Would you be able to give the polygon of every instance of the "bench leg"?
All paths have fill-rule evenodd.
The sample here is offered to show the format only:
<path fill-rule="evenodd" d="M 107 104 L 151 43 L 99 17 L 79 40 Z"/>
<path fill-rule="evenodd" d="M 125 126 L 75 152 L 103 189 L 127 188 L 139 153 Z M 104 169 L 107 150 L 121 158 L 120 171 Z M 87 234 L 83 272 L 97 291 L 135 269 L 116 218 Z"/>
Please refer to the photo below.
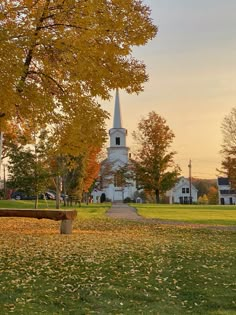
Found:
<path fill-rule="evenodd" d="M 63 220 L 61 221 L 60 234 L 71 234 L 72 232 L 72 220 Z"/>

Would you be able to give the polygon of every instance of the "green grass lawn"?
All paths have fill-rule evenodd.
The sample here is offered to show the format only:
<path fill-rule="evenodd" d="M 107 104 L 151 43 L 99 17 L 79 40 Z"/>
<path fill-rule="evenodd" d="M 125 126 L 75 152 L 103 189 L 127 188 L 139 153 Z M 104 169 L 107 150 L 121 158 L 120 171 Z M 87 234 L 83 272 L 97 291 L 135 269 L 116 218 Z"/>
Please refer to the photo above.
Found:
<path fill-rule="evenodd" d="M 191 223 L 229 225 L 236 225 L 236 206 L 201 205 L 171 205 L 141 204 L 131 204 L 131 206 L 135 207 L 140 215 L 146 218 L 151 218 L 165 220 L 182 221 Z M 78 211 L 78 215 L 80 219 L 93 218 L 105 218 L 105 214 L 111 205 L 110 203 L 100 204 L 91 204 L 87 205 L 82 203 L 81 207 L 77 206 L 65 207 L 68 208 L 76 208 Z M 0 200 L 0 208 L 34 208 L 34 201 L 24 200 Z M 55 201 L 50 201 L 39 200 L 39 209 L 55 209 Z M 63 203 L 61 203 L 61 209 L 64 209 Z"/>
<path fill-rule="evenodd" d="M 33 209 L 34 207 L 34 200 L 17 200 L 11 199 L 13 200 L 0 200 L 0 208 L 18 208 Z M 38 208 L 41 209 L 55 209 L 56 203 L 55 201 L 51 200 L 39 200 Z M 63 205 L 61 202 L 61 206 L 63 209 Z"/>
<path fill-rule="evenodd" d="M 229 206 L 207 205 L 167 205 L 145 204 L 132 204 L 131 206 L 135 207 L 140 215 L 146 218 L 152 218 L 164 220 L 184 221 L 187 222 L 205 224 L 233 225 L 236 225 L 236 206 Z"/>
<path fill-rule="evenodd" d="M 153 222 L 149 223 L 107 219 L 104 214 L 109 205 L 93 204 L 79 208 L 79 215 L 74 224 L 72 235 L 62 235 L 58 233 L 60 222 L 23 218 L 0 218 L 0 314 L 32 315 L 41 314 L 53 315 L 112 314 L 140 314 L 183 315 L 188 314 L 199 315 L 236 315 L 236 232 L 224 230 L 196 229 L 186 226 L 167 226 Z"/>
<path fill-rule="evenodd" d="M 91 219 L 76 220 L 72 235 L 58 235 L 58 223 L 50 220 L 40 220 L 13 218 L 0 218 L 1 223 L 0 238 L 0 314 L 32 315 L 37 314 L 68 314 L 72 315 L 89 314 L 142 314 L 181 315 L 185 314 L 220 315 L 236 315 L 236 233 L 231 231 L 202 230 L 183 227 L 171 227 L 155 224 L 140 223 L 127 221 L 96 218 Z"/>
<path fill-rule="evenodd" d="M 64 207 L 62 202 L 60 206 L 61 210 L 66 209 L 77 209 L 78 211 L 78 217 L 82 219 L 95 218 L 104 218 L 105 216 L 106 211 L 111 207 L 111 203 L 103 203 L 105 204 L 96 203 L 87 205 L 82 203 L 80 208 L 79 205 L 74 206 L 68 206 Z M 14 208 L 21 209 L 25 208 L 26 209 L 33 209 L 34 207 L 34 201 L 26 200 L 0 200 L 0 210 L 1 212 L 1 208 Z M 55 209 L 55 201 L 50 200 L 44 201 L 46 200 L 41 200 L 40 199 L 38 208 L 41 209 Z"/>

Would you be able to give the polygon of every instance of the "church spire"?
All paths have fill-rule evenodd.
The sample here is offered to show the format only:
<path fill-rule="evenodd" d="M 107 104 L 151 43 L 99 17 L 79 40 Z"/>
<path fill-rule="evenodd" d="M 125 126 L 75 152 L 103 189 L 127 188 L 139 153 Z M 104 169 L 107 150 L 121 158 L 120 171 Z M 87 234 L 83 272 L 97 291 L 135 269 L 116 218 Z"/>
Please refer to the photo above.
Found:
<path fill-rule="evenodd" d="M 113 127 L 114 128 L 122 128 L 122 123 L 120 107 L 119 92 L 118 88 L 117 90 L 116 88 L 115 106 L 114 114 Z"/>

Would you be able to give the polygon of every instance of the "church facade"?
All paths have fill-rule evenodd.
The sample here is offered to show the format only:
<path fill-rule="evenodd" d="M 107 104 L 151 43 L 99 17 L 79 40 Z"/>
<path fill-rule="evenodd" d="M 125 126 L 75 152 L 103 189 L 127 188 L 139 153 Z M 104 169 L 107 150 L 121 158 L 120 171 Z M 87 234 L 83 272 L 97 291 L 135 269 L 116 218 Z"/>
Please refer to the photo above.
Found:
<path fill-rule="evenodd" d="M 103 195 L 101 194 L 105 195 L 105 199 L 114 202 L 123 201 L 128 198 L 133 200 L 135 192 L 137 191 L 135 181 L 131 179 L 131 176 L 126 176 L 129 172 L 129 167 L 130 163 L 129 158 L 130 157 L 129 150 L 126 143 L 127 135 L 127 129 L 123 128 L 119 95 L 119 91 L 116 90 L 115 100 L 115 104 L 113 122 L 113 127 L 109 131 L 109 137 L 110 141 L 109 146 L 107 149 L 107 158 L 101 163 L 100 178 L 97 187 L 93 192 L 93 200 L 98 200 Z"/>

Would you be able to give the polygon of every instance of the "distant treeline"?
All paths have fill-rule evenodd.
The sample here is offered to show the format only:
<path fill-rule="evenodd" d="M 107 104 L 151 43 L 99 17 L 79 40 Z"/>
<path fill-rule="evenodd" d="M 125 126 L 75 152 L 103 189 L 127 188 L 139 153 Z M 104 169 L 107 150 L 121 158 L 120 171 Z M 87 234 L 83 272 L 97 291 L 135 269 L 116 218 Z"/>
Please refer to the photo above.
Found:
<path fill-rule="evenodd" d="M 213 186 L 214 187 L 217 189 L 217 180 L 215 179 L 206 179 L 192 178 L 192 183 L 198 190 L 198 197 L 202 196 L 206 194 L 207 195 L 209 191 L 209 188 Z"/>

